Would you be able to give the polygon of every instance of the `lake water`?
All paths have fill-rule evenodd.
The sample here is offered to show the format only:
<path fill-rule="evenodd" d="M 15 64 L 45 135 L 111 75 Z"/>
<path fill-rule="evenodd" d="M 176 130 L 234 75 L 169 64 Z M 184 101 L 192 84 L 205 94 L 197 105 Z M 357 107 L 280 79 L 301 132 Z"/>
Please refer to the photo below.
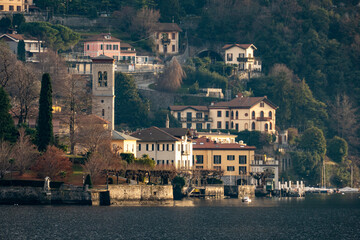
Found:
<path fill-rule="evenodd" d="M 360 239 L 360 195 L 356 194 L 334 195 L 330 196 L 320 195 L 309 195 L 305 198 L 289 198 L 255 199 L 249 204 L 243 203 L 238 199 L 208 200 L 193 200 L 175 201 L 173 206 L 160 206 L 115 207 L 81 206 L 0 206 L 1 219 L 0 234 L 0 239 L 324 239 Z"/>

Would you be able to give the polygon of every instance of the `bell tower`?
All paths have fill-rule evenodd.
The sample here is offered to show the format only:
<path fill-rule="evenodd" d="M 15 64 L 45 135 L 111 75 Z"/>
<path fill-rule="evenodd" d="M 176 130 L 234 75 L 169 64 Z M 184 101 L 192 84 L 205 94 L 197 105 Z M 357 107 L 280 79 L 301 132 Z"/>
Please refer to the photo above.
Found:
<path fill-rule="evenodd" d="M 103 55 L 101 55 L 92 59 L 92 112 L 93 114 L 102 118 L 109 122 L 109 127 L 112 131 L 114 128 L 114 110 L 115 102 L 114 104 L 115 96 L 115 68 L 114 59 Z"/>

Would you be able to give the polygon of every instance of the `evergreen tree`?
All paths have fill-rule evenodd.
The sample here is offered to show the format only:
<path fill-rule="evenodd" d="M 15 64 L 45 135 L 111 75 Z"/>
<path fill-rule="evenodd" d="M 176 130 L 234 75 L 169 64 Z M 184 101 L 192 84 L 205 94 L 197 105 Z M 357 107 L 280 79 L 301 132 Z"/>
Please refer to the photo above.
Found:
<path fill-rule="evenodd" d="M 17 47 L 17 51 L 18 59 L 21 61 L 25 62 L 26 58 L 25 60 L 25 45 L 24 40 L 20 40 Z"/>
<path fill-rule="evenodd" d="M 42 78 L 41 89 L 40 93 L 39 106 L 39 112 L 37 128 L 37 143 L 39 151 L 45 151 L 48 145 L 52 143 L 54 139 L 53 135 L 52 116 L 52 92 L 51 79 L 49 74 L 45 73 Z"/>
<path fill-rule="evenodd" d="M 4 140 L 6 141 L 15 142 L 17 137 L 17 132 L 12 118 L 9 112 L 10 108 L 11 108 L 10 103 L 10 101 L 8 95 L 2 87 L 0 87 L 0 137 L 0 141 Z"/>

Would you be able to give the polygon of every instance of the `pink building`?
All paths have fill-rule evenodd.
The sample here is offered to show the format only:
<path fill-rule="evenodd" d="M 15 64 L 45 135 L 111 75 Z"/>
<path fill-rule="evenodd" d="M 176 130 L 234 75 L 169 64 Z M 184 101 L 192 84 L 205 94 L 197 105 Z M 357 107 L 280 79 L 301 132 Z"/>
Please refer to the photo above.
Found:
<path fill-rule="evenodd" d="M 84 41 L 84 54 L 85 56 L 89 56 L 93 58 L 98 56 L 103 55 L 110 57 L 116 60 L 116 61 L 120 60 L 120 40 L 116 38 L 111 36 L 111 34 L 107 33 L 109 34 L 102 34 L 94 36 Z"/>

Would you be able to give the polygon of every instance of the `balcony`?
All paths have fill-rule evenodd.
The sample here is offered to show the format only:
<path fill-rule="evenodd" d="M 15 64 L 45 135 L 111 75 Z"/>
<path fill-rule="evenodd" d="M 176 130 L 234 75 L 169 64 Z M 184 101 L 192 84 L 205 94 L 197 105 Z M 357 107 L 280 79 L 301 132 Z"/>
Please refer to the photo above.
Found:
<path fill-rule="evenodd" d="M 162 39 L 161 41 L 163 45 L 169 45 L 171 41 L 170 39 Z"/>
<path fill-rule="evenodd" d="M 254 57 L 241 57 L 243 58 L 238 57 L 237 60 L 239 62 L 253 62 L 254 61 Z"/>
<path fill-rule="evenodd" d="M 212 118 L 192 118 L 182 117 L 180 120 L 180 122 L 211 122 L 213 121 Z"/>
<path fill-rule="evenodd" d="M 273 118 L 269 117 L 257 117 L 256 120 L 259 121 L 269 121 Z"/>

